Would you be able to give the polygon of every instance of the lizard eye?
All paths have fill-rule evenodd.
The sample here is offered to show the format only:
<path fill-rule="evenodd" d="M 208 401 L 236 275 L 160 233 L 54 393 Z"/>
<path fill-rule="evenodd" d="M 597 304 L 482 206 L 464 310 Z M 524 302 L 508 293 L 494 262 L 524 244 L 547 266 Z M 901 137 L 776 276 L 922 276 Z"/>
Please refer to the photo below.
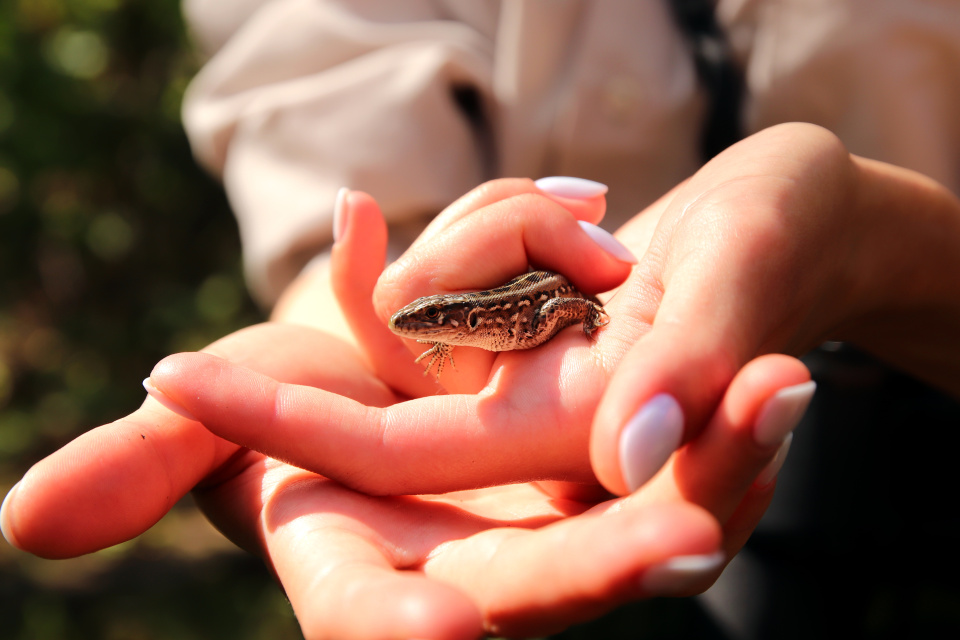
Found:
<path fill-rule="evenodd" d="M 424 312 L 427 318 L 432 319 L 436 319 L 440 314 L 439 308 L 435 307 L 428 307 Z"/>

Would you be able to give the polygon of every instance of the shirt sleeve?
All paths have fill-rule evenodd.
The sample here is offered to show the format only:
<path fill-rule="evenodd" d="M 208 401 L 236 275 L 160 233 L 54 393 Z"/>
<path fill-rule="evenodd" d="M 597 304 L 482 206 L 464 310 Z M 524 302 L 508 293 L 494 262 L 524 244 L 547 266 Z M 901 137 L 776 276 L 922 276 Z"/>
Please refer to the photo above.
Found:
<path fill-rule="evenodd" d="M 960 194 L 960 58 L 960 4 L 935 0 L 837 0 L 826 3 L 811 3 L 806 0 L 769 0 L 747 3 L 736 0 L 720 0 L 718 9 L 745 66 L 747 89 L 745 121 L 750 133 L 781 122 L 800 121 L 816 123 L 836 133 L 853 153 L 919 171 Z"/>
<path fill-rule="evenodd" d="M 312 0 L 245 0 L 221 15 L 211 9 L 212 0 L 193 0 L 185 8 L 211 57 L 188 89 L 183 108 L 184 123 L 198 160 L 222 179 L 239 225 L 248 282 L 255 297 L 268 306 L 313 256 L 332 240 L 332 210 L 337 190 L 342 186 L 374 192 L 389 222 L 401 224 L 432 214 L 490 175 L 489 158 L 484 152 L 483 104 L 490 92 L 493 58 L 492 30 L 497 14 L 481 7 L 454 11 L 441 2 L 368 1 L 355 3 Z"/>

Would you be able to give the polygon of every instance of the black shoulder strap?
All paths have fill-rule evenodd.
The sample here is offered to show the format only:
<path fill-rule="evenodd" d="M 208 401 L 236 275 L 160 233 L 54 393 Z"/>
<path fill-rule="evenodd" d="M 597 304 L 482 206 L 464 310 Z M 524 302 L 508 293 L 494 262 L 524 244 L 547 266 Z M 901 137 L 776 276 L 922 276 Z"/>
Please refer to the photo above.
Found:
<path fill-rule="evenodd" d="M 735 142 L 742 138 L 741 111 L 743 91 L 743 80 L 741 71 L 736 67 L 728 42 L 715 17 L 715 0 L 668 0 L 673 16 L 691 47 L 698 76 L 708 95 L 709 105 L 701 136 L 701 153 L 705 162 Z"/>

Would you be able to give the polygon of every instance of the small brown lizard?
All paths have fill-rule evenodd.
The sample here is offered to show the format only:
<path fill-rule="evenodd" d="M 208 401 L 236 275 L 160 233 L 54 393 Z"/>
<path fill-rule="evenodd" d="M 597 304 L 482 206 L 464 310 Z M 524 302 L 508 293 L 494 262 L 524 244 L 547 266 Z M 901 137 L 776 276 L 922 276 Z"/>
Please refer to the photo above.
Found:
<path fill-rule="evenodd" d="M 389 327 L 394 333 L 432 346 L 417 358 L 416 363 L 431 355 L 424 376 L 439 359 L 436 376 L 438 380 L 447 358 L 453 366 L 452 350 L 454 346 L 473 346 L 496 352 L 534 348 L 546 342 L 562 329 L 573 324 L 582 323 L 584 333 L 590 338 L 597 329 L 608 324 L 608 316 L 596 298 L 580 293 L 564 276 L 548 271 L 533 271 L 517 277 L 497 288 L 478 292 L 429 296 L 418 299 L 399 310 L 390 318 Z"/>

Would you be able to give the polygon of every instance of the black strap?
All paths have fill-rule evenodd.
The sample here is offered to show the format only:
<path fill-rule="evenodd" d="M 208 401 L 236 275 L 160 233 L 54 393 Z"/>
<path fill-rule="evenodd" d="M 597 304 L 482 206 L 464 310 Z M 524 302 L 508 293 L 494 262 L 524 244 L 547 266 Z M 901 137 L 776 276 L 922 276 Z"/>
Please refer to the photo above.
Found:
<path fill-rule="evenodd" d="M 701 135 L 701 153 L 704 161 L 708 160 L 743 137 L 741 121 L 741 111 L 743 92 L 743 81 L 742 74 L 735 64 L 727 39 L 716 19 L 713 0 L 669 0 L 673 15 L 690 46 L 698 76 L 708 95 L 708 110 Z"/>

